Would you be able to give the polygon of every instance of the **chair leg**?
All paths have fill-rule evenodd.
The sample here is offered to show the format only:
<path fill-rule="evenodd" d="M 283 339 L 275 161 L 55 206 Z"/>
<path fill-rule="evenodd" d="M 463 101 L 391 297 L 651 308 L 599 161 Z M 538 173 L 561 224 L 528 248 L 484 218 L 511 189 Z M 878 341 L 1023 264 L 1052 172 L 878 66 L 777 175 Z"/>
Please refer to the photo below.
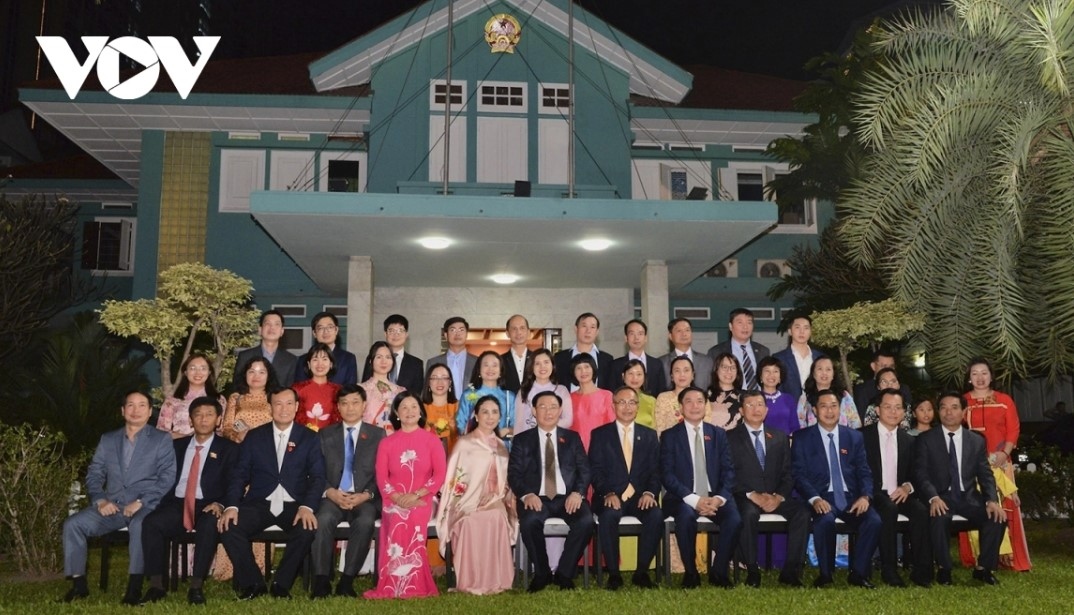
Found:
<path fill-rule="evenodd" d="M 107 591 L 110 569 L 110 553 L 111 541 L 106 537 L 101 540 L 101 558 L 99 586 L 101 591 Z"/>

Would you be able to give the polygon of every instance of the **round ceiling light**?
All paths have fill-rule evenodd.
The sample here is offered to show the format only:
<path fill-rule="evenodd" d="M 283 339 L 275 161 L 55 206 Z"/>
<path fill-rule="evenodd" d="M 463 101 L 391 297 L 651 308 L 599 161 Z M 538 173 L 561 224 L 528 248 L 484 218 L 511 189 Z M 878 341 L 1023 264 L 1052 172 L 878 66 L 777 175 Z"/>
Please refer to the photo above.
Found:
<path fill-rule="evenodd" d="M 502 285 L 512 284 L 516 282 L 520 279 L 518 275 L 505 273 L 502 273 L 491 276 L 492 281 Z"/>
<path fill-rule="evenodd" d="M 431 236 L 433 237 L 426 237 L 419 239 L 419 244 L 428 249 L 439 250 L 449 247 L 452 243 L 450 239 L 442 237 Z"/>
<path fill-rule="evenodd" d="M 579 245 L 584 249 L 588 251 L 601 251 L 605 250 L 611 246 L 612 242 L 608 239 L 596 238 L 586 239 L 579 242 Z"/>

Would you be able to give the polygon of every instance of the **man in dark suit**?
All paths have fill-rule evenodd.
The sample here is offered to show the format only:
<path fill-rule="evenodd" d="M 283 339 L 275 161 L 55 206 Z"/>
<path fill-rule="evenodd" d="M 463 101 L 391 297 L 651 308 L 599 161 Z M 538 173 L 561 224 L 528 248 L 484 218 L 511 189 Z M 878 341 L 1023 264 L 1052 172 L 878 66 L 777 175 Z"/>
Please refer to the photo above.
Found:
<path fill-rule="evenodd" d="M 557 352 L 554 356 L 554 362 L 557 378 L 560 384 L 566 385 L 571 392 L 577 390 L 578 384 L 571 368 L 571 361 L 576 354 L 587 353 L 593 357 L 597 365 L 594 376 L 597 386 L 604 389 L 611 390 L 612 375 L 611 370 L 611 365 L 613 358 L 609 353 L 599 350 L 595 343 L 599 333 L 600 324 L 599 320 L 594 314 L 587 312 L 578 316 L 575 321 L 576 335 L 575 345 L 570 348 Z"/>
<path fill-rule="evenodd" d="M 770 352 L 768 347 L 751 340 L 754 327 L 754 315 L 749 309 L 740 307 L 731 311 L 729 317 L 729 339 L 715 345 L 708 350 L 707 355 L 715 361 L 716 357 L 723 353 L 730 353 L 738 360 L 743 372 L 743 389 L 750 390 L 759 389 L 759 373 L 758 366 L 761 360 L 769 356 Z"/>
<path fill-rule="evenodd" d="M 929 504 L 929 528 L 934 557 L 938 568 L 936 579 L 940 585 L 951 585 L 951 561 L 948 543 L 952 514 L 961 515 L 980 530 L 980 551 L 973 578 L 990 585 L 999 583 L 993 574 L 998 564 L 999 550 L 1006 525 L 1006 514 L 999 501 L 994 477 L 988 463 L 984 438 L 962 426 L 967 402 L 957 392 L 943 394 L 939 400 L 940 428 L 933 428 L 917 437 L 915 463 L 916 484 L 921 498 Z"/>
<path fill-rule="evenodd" d="M 508 483 L 517 497 L 520 535 L 534 568 L 534 576 L 527 591 L 538 592 L 552 580 L 562 589 L 573 589 L 577 563 L 594 529 L 593 517 L 585 498 L 591 475 L 587 456 L 578 433 L 557 426 L 561 411 L 562 400 L 553 391 L 544 391 L 535 396 L 532 403 L 538 427 L 523 431 L 514 438 L 509 458 Z M 553 517 L 563 519 L 570 527 L 554 579 L 551 574 L 543 532 L 545 520 Z"/>
<path fill-rule="evenodd" d="M 424 363 L 422 359 L 406 353 L 405 348 L 408 338 L 409 322 L 407 318 L 399 314 L 391 314 L 384 321 L 385 338 L 395 358 L 395 367 L 389 375 L 389 380 L 407 390 L 420 394 L 424 386 Z M 361 378 L 363 382 L 372 377 L 372 365 L 368 360 Z M 457 396 L 462 392 L 456 391 Z"/>
<path fill-rule="evenodd" d="M 358 597 L 353 587 L 353 582 L 367 556 L 381 502 L 375 479 L 375 461 L 378 445 L 385 436 L 384 429 L 361 422 L 367 399 L 364 388 L 356 384 L 345 386 L 337 392 L 336 401 L 341 421 L 319 431 L 320 445 L 325 461 L 327 487 L 318 510 L 316 534 L 312 546 L 312 565 L 314 577 L 312 598 L 324 598 L 331 592 L 330 579 L 335 542 L 334 533 L 340 522 L 347 521 L 350 527 L 343 571 L 335 591 L 337 596 Z"/>
<path fill-rule="evenodd" d="M 665 515 L 674 517 L 676 538 L 685 570 L 682 588 L 699 587 L 700 579 L 694 556 L 698 517 L 707 516 L 720 526 L 715 562 L 709 567 L 708 575 L 711 585 L 732 587 L 728 574 L 728 567 L 741 527 L 741 519 L 732 495 L 735 478 L 727 437 L 724 431 L 704 421 L 706 398 L 701 388 L 689 387 L 680 392 L 678 397 L 684 421 L 665 431 L 660 442 L 660 463 L 665 493 L 663 507 Z"/>
<path fill-rule="evenodd" d="M 611 365 L 611 386 L 616 390 L 623 385 L 623 372 L 627 363 L 632 359 L 639 360 L 645 367 L 645 382 L 643 390 L 650 395 L 654 397 L 668 389 L 662 364 L 659 359 L 646 353 L 647 339 L 647 325 L 639 319 L 631 319 L 624 327 L 624 333 L 628 350 L 627 354 L 614 360 Z"/>
<path fill-rule="evenodd" d="M 255 562 L 251 546 L 251 538 L 269 526 L 276 525 L 288 532 L 285 553 L 272 581 L 271 592 L 274 597 L 289 598 L 289 590 L 312 543 L 317 522 L 315 517 L 325 486 L 324 459 L 316 432 L 294 422 L 298 407 L 296 391 L 285 387 L 270 394 L 272 422 L 249 431 L 240 448 L 239 461 L 234 469 L 224 502 L 226 508 L 218 523 L 220 539 L 234 567 L 234 576 L 241 600 L 252 599 L 269 591 Z"/>
<path fill-rule="evenodd" d="M 863 415 L 868 406 L 873 403 L 879 392 L 876 378 L 882 369 L 896 369 L 896 358 L 893 351 L 880 348 L 874 352 L 870 366 L 873 376 L 854 386 L 854 401 L 859 414 Z M 908 386 L 903 383 L 898 387 L 906 404 L 912 403 Z"/>
<path fill-rule="evenodd" d="M 820 587 L 832 584 L 835 553 L 836 517 L 852 528 L 857 528 L 857 538 L 848 579 L 849 584 L 869 589 L 876 587 L 870 581 L 872 556 L 878 544 L 881 521 L 876 511 L 870 507 L 873 491 L 873 479 L 866 457 L 862 434 L 839 424 L 839 396 L 833 391 L 826 389 L 818 392 L 816 405 L 817 425 L 795 432 L 792 451 L 794 472 L 798 494 L 807 500 L 813 509 L 813 533 L 820 573 L 813 586 Z"/>
<path fill-rule="evenodd" d="M 531 355 L 528 345 L 530 334 L 528 320 L 520 314 L 514 314 L 506 322 L 507 334 L 512 347 L 502 354 L 504 370 L 504 389 L 514 393 L 519 391 L 526 367 Z"/>
<path fill-rule="evenodd" d="M 263 312 L 260 318 L 259 329 L 261 340 L 260 344 L 251 348 L 239 352 L 236 364 L 236 373 L 243 373 L 242 369 L 251 359 L 261 357 L 268 359 L 276 373 L 280 386 L 290 386 L 293 382 L 296 367 L 297 357 L 281 347 L 279 343 L 284 333 L 283 316 L 278 310 L 272 309 Z"/>
<path fill-rule="evenodd" d="M 664 373 L 665 383 L 669 390 L 673 388 L 671 376 L 671 361 L 678 356 L 685 356 L 691 359 L 694 371 L 694 385 L 703 390 L 707 390 L 710 384 L 713 368 L 713 360 L 706 355 L 692 349 L 692 324 L 687 318 L 675 318 L 668 323 L 668 337 L 672 345 L 672 351 L 660 357 Z"/>
<path fill-rule="evenodd" d="M 881 578 L 888 585 L 899 587 L 906 586 L 897 571 L 897 526 L 899 514 L 906 515 L 910 522 L 913 569 L 911 579 L 915 584 L 926 587 L 930 584 L 931 549 L 928 532 L 928 513 L 926 505 L 914 494 L 913 471 L 914 438 L 900 428 L 905 406 L 901 392 L 896 389 L 887 389 L 880 392 L 878 408 L 878 422 L 862 428 L 866 453 L 873 480 L 873 505 L 881 519 L 880 547 Z"/>
<path fill-rule="evenodd" d="M 773 354 L 777 358 L 782 362 L 785 368 L 786 376 L 781 382 L 780 389 L 783 393 L 791 395 L 792 399 L 797 400 L 801 397 L 804 381 L 809 375 L 812 362 L 823 354 L 819 351 L 809 346 L 811 335 L 811 318 L 807 315 L 798 315 L 792 321 L 789 331 L 791 340 L 788 347 Z"/>
<path fill-rule="evenodd" d="M 190 604 L 205 604 L 203 584 L 209 573 L 218 542 L 217 521 L 224 511 L 223 504 L 231 470 L 237 460 L 239 447 L 230 440 L 215 435 L 223 410 L 218 400 L 211 397 L 200 397 L 193 400 L 189 407 L 193 436 L 173 440 L 178 471 L 176 482 L 157 508 L 144 520 L 142 528 L 142 545 L 145 561 L 145 573 L 149 580 L 149 587 L 140 603 L 157 602 L 166 596 L 163 577 L 167 563 L 166 545 L 168 540 L 195 530 L 194 560 L 187 597 Z"/>
<path fill-rule="evenodd" d="M 175 481 L 176 465 L 172 441 L 168 433 L 146 426 L 153 412 L 149 396 L 139 391 L 132 391 L 126 395 L 121 410 L 125 426 L 102 435 L 91 462 L 85 479 L 90 505 L 65 519 L 63 527 L 64 573 L 74 584 L 62 600 L 69 602 L 87 597 L 89 592 L 85 574 L 89 537 L 100 536 L 127 527 L 129 531 L 129 551 L 130 557 L 128 586 L 121 603 L 131 605 L 139 604 L 144 572 L 144 559 L 141 541 L 143 520 L 158 504 Z"/>
<path fill-rule="evenodd" d="M 335 372 L 330 379 L 334 383 L 343 385 L 357 382 L 357 359 L 354 354 L 344 349 L 338 343 L 339 326 L 337 317 L 329 312 L 320 312 L 313 317 L 311 325 L 316 341 L 328 345 L 332 350 Z M 293 382 L 301 382 L 311 378 L 308 368 L 308 352 L 296 360 Z"/>
<path fill-rule="evenodd" d="M 467 321 L 463 317 L 454 316 L 447 319 L 441 329 L 448 346 L 447 352 L 430 358 L 425 364 L 427 368 L 439 364 L 448 367 L 452 380 L 456 396 L 460 397 L 465 390 L 477 361 L 477 357 L 467 352 L 466 345 L 469 326 Z"/>
<path fill-rule="evenodd" d="M 643 528 L 638 543 L 637 568 L 631 580 L 635 586 L 648 588 L 655 587 L 647 573 L 655 556 L 663 530 L 663 515 L 657 502 L 661 487 L 659 471 L 659 443 L 655 430 L 635 423 L 638 410 L 638 394 L 634 389 L 624 386 L 615 391 L 613 402 L 616 421 L 592 430 L 589 457 L 593 476 L 594 508 L 598 518 L 598 538 L 609 573 L 607 589 L 618 590 L 624 583 L 619 571 L 619 522 L 624 515 L 635 516 L 641 523 Z"/>
<path fill-rule="evenodd" d="M 788 534 L 786 561 L 779 577 L 779 583 L 796 587 L 801 586 L 800 575 L 808 536 L 810 516 L 808 507 L 799 500 L 791 499 L 794 481 L 791 469 L 791 455 L 789 438 L 783 431 L 763 425 L 768 411 L 763 394 L 758 391 L 745 391 L 742 396 L 742 422 L 727 434 L 735 471 L 734 497 L 743 522 L 738 549 L 747 567 L 746 585 L 760 587 L 760 575 L 757 563 L 757 546 L 758 524 L 761 514 L 775 514 L 783 516 L 787 520 Z"/>

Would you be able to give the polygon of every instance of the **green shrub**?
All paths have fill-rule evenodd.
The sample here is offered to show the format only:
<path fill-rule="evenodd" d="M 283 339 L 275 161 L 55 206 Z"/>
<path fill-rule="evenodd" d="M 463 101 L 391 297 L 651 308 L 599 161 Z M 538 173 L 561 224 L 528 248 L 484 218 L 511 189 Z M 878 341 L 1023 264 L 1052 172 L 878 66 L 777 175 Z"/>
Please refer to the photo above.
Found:
<path fill-rule="evenodd" d="M 1063 456 L 1058 448 L 1050 446 L 1031 446 L 1024 450 L 1034 467 L 1034 471 L 1029 471 L 1026 464 L 1021 464 L 1023 469 L 1015 475 L 1023 516 L 1032 519 L 1046 519 L 1063 517 L 1074 524 L 1074 456 Z"/>
<path fill-rule="evenodd" d="M 24 574 L 45 575 L 61 570 L 63 557 L 60 527 L 68 514 L 72 485 L 77 483 L 83 464 L 83 458 L 68 458 L 64 456 L 65 437 L 46 428 L 27 425 L 10 426 L 0 422 L 0 547 Z"/>

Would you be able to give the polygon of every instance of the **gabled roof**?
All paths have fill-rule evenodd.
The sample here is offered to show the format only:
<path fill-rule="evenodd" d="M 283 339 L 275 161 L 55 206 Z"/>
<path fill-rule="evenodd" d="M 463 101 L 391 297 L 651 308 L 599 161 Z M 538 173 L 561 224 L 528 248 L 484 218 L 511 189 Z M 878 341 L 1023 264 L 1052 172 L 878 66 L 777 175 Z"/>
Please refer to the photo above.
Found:
<path fill-rule="evenodd" d="M 448 23 L 447 0 L 432 0 L 424 4 L 310 64 L 309 69 L 310 78 L 318 92 L 368 83 L 376 66 L 393 56 L 410 49 L 425 39 L 445 29 Z M 679 103 L 691 88 L 691 75 L 580 7 L 574 7 L 574 39 L 577 46 L 592 53 L 629 76 L 630 89 L 632 93 L 672 103 Z M 565 0 L 498 0 L 516 8 L 524 37 L 527 26 L 534 20 L 568 38 L 568 15 Z M 494 9 L 487 0 L 454 0 L 453 10 L 455 23 L 478 12 L 494 15 Z"/>

